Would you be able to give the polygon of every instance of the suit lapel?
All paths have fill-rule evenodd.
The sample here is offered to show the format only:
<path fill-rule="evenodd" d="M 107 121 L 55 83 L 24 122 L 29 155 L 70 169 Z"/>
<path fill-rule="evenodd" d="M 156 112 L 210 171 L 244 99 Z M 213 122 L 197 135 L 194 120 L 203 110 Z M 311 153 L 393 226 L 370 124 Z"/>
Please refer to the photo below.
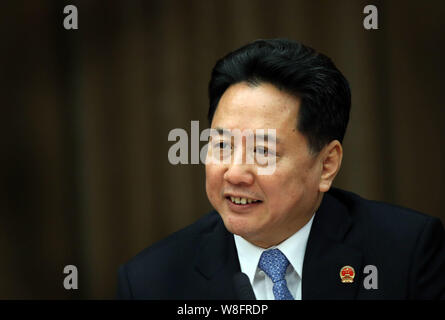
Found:
<path fill-rule="evenodd" d="M 362 254 L 358 250 L 347 245 L 343 241 L 345 236 L 352 225 L 352 219 L 349 214 L 347 208 L 339 201 L 327 192 L 315 216 L 308 240 L 303 267 L 302 282 L 302 300 L 325 299 L 354 299 L 357 293 L 357 289 L 361 284 Z M 353 283 L 342 283 L 340 276 L 340 271 L 342 267 L 347 265 L 352 266 L 355 270 L 355 277 Z"/>
<path fill-rule="evenodd" d="M 329 299 L 354 299 L 362 280 L 362 252 L 344 243 L 345 236 L 351 227 L 353 222 L 346 206 L 327 192 L 314 218 L 306 249 L 303 267 L 302 284 L 302 300 Z M 240 271 L 240 266 L 233 235 L 227 231 L 221 219 L 218 214 L 216 226 L 212 231 L 202 236 L 201 244 L 196 258 L 195 265 L 203 284 L 203 299 L 237 299 L 232 284 L 234 274 Z M 355 270 L 354 283 L 342 283 L 340 276 L 341 267 L 351 265 Z"/>
<path fill-rule="evenodd" d="M 240 271 L 240 266 L 233 235 L 227 231 L 221 219 L 218 214 L 218 221 L 213 231 L 204 235 L 201 242 L 201 246 L 199 250 L 195 264 L 197 270 L 204 279 L 204 287 L 203 291 L 205 295 L 203 298 L 208 299 L 237 299 L 233 287 L 233 276 Z"/>

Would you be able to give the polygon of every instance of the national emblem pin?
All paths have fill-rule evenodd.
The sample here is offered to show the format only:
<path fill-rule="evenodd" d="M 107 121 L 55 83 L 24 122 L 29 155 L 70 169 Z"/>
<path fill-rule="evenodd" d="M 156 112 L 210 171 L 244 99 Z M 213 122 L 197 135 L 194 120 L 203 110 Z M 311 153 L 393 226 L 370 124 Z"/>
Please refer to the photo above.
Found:
<path fill-rule="evenodd" d="M 342 283 L 352 283 L 354 280 L 355 275 L 355 271 L 353 267 L 351 266 L 345 266 L 341 268 L 340 272 L 340 276 Z"/>

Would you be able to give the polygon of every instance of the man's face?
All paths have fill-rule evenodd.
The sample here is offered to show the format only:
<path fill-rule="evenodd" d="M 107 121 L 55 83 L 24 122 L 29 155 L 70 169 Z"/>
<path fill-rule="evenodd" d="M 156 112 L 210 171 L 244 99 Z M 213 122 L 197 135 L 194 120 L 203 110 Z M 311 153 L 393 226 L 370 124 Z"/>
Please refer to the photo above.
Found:
<path fill-rule="evenodd" d="M 319 157 L 311 154 L 306 139 L 297 129 L 297 117 L 301 99 L 282 91 L 267 82 L 253 87 L 245 83 L 239 83 L 229 87 L 221 97 L 211 125 L 212 129 L 236 129 L 243 130 L 276 129 L 276 143 L 274 148 L 270 145 L 269 156 L 276 156 L 275 172 L 269 175 L 258 175 L 259 164 L 233 161 L 236 157 L 246 159 L 245 150 L 245 137 L 243 148 L 232 147 L 232 161 L 228 163 L 206 163 L 206 188 L 208 199 L 221 216 L 227 229 L 232 232 L 261 247 L 266 248 L 280 243 L 297 231 L 310 219 L 320 203 L 322 194 L 319 190 L 320 177 L 323 167 Z M 238 204 L 232 202 L 232 197 L 260 200 L 252 203 Z M 212 146 L 219 141 L 210 141 L 209 156 L 212 151 Z"/>

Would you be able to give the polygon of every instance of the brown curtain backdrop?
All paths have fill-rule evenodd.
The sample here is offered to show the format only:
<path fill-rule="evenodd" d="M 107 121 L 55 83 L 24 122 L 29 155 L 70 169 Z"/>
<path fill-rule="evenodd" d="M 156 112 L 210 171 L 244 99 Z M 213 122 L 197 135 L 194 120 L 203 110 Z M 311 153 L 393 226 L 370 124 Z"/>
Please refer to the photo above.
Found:
<path fill-rule="evenodd" d="M 205 194 L 204 165 L 170 165 L 167 155 L 172 142 L 167 139 L 170 129 L 183 128 L 190 133 L 190 120 L 200 120 L 200 130 L 207 128 L 207 86 L 211 69 L 217 59 L 229 51 L 258 38 L 284 37 L 299 40 L 330 56 L 351 82 L 353 101 L 350 124 L 344 143 L 345 158 L 336 185 L 368 198 L 403 205 L 445 219 L 442 207 L 445 182 L 443 79 L 445 50 L 444 35 L 445 1 L 403 1 L 251 0 L 75 1 L 2 1 L 0 13 L 2 110 L 1 114 L 0 177 L 0 298 L 43 299 L 114 298 L 118 266 L 152 243 L 189 224 L 211 209 Z M 77 5 L 80 29 L 68 31 L 63 28 L 63 7 L 69 4 Z M 379 30 L 363 29 L 363 8 L 368 4 L 375 4 L 379 11 Z M 79 290 L 63 289 L 63 267 L 70 264 L 77 266 L 79 273 Z"/>

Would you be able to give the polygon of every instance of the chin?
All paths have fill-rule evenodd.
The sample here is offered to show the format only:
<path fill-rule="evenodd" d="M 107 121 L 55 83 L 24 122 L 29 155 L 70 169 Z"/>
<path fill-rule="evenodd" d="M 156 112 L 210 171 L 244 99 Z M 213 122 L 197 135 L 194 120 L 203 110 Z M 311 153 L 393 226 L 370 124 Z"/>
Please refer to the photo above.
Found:
<path fill-rule="evenodd" d="M 253 236 L 251 235 L 257 234 L 259 230 L 258 226 L 255 225 L 249 218 L 236 215 L 230 214 L 224 216 L 223 219 L 224 224 L 227 230 L 232 233 L 241 236 L 247 240 Z"/>

